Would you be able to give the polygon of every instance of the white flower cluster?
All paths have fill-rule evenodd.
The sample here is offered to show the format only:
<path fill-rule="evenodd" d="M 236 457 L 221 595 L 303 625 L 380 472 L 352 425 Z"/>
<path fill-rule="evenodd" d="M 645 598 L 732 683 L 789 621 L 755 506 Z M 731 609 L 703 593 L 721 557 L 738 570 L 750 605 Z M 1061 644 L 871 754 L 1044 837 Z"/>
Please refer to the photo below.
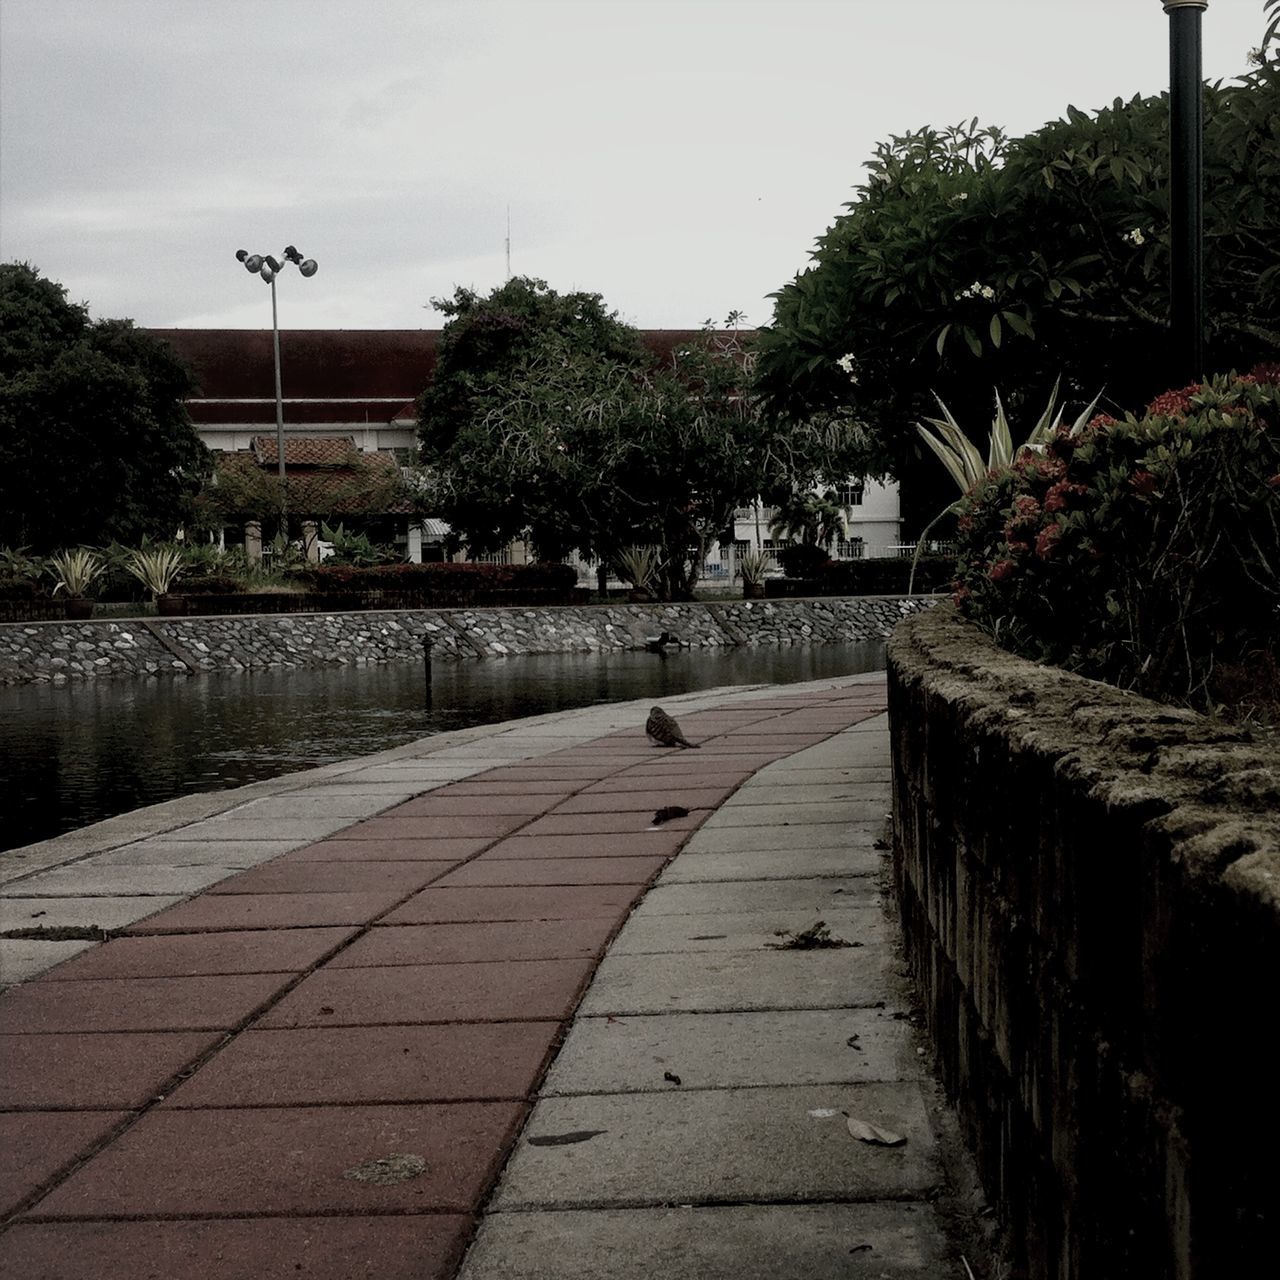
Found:
<path fill-rule="evenodd" d="M 855 372 L 856 362 L 853 353 L 848 353 L 834 361 L 837 365 L 849 378 L 855 386 L 858 382 L 858 378 Z"/>
<path fill-rule="evenodd" d="M 992 287 L 975 281 L 967 288 L 955 294 L 955 300 L 959 301 L 969 298 L 981 298 L 987 300 L 994 300 L 995 292 Z"/>
<path fill-rule="evenodd" d="M 965 192 L 960 192 L 950 197 L 950 203 L 955 204 L 965 201 L 969 198 L 969 193 Z"/>
<path fill-rule="evenodd" d="M 1145 242 L 1146 238 L 1141 228 L 1134 228 L 1123 235 L 1122 239 L 1135 246 L 1142 246 Z"/>

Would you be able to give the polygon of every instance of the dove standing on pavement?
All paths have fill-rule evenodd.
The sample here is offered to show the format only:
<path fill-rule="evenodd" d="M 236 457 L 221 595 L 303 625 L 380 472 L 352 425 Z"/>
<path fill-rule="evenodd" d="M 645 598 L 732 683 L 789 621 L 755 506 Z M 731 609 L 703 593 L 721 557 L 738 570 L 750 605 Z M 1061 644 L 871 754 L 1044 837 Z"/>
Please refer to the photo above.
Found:
<path fill-rule="evenodd" d="M 677 722 L 660 707 L 656 706 L 652 708 L 645 727 L 646 733 L 655 744 L 668 747 L 695 748 L 699 745 L 691 743 L 684 736 Z"/>

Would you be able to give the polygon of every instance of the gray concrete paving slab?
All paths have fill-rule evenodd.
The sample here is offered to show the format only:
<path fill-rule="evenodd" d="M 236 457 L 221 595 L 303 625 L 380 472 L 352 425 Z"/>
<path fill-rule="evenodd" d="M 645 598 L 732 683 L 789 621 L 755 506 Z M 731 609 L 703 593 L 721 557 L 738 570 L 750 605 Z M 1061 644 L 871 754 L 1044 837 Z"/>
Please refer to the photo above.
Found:
<path fill-rule="evenodd" d="M 48 929 L 71 928 L 114 929 L 126 926 L 182 901 L 184 896 L 118 896 L 114 897 L 92 897 L 0 898 L 0 933 L 18 929 L 43 928 Z"/>
<path fill-rule="evenodd" d="M 649 955 L 606 955 L 579 1009 L 580 1016 L 618 1016 L 675 1012 L 869 1007 L 901 990 L 899 962 L 883 947 L 815 951 L 775 951 Z"/>
<path fill-rule="evenodd" d="M 215 820 L 242 820 L 312 818 L 337 818 L 360 819 L 380 812 L 396 802 L 376 795 L 333 794 L 326 788 L 315 790 L 311 793 L 284 795 L 259 798 L 230 810 L 224 817 Z"/>
<path fill-rule="evenodd" d="M 721 826 L 710 822 L 693 835 L 686 848 L 687 853 L 737 852 L 801 847 L 814 848 L 848 848 L 860 841 L 870 844 L 883 833 L 884 822 L 834 823 L 761 825 L 746 828 Z"/>
<path fill-rule="evenodd" d="M 34 874 L 29 878 L 11 883 L 0 889 L 0 898 L 105 897 L 157 896 L 185 896 L 195 893 L 233 874 L 235 868 L 213 865 L 187 866 L 101 866 L 93 860 Z"/>
<path fill-rule="evenodd" d="M 924 1071 L 913 1028 L 901 1017 L 905 1009 L 775 1010 L 746 1013 L 714 1013 L 578 1018 L 567 1038 L 543 1087 L 545 1096 L 639 1092 L 670 1093 L 674 1087 L 664 1074 L 676 1074 L 684 1089 L 727 1088 L 897 1081 L 923 1078 Z"/>
<path fill-rule="evenodd" d="M 912 1082 L 777 1088 L 715 1089 L 541 1099 L 528 1120 L 492 1202 L 498 1210 L 759 1202 L 925 1198 L 940 1186 L 932 1129 L 920 1088 Z M 907 1139 L 900 1147 L 872 1146 L 850 1136 L 848 1117 L 860 1118 Z M 593 1135 L 570 1143 L 563 1139 L 584 1134 Z"/>
<path fill-rule="evenodd" d="M 751 790 L 731 800 L 716 812 L 713 825 L 715 830 L 749 827 L 755 828 L 799 825 L 807 827 L 813 825 L 882 823 L 888 819 L 888 796 L 876 796 L 860 799 L 795 802 L 759 802 Z"/>
<path fill-rule="evenodd" d="M 459 1280 L 934 1280 L 950 1274 L 935 1209 L 924 1204 L 842 1203 L 806 1205 L 681 1206 L 630 1210 L 504 1212 L 485 1217 Z"/>
<path fill-rule="evenodd" d="M 664 871 L 659 883 L 663 885 L 694 882 L 835 877 L 841 878 L 877 874 L 882 863 L 881 855 L 863 845 L 829 848 L 799 847 L 749 850 L 744 852 L 704 853 L 687 851 Z"/>
<path fill-rule="evenodd" d="M 885 782 L 848 780 L 825 782 L 804 782 L 791 773 L 776 781 L 754 783 L 742 800 L 743 804 L 754 806 L 828 804 L 834 803 L 879 804 L 881 811 L 886 811 L 891 794 L 889 786 Z"/>
<path fill-rule="evenodd" d="M 95 945 L 92 940 L 74 940 L 60 941 L 36 939 L 0 939 L 0 988 L 29 979 Z"/>
<path fill-rule="evenodd" d="M 260 819 L 226 814 L 207 819 L 171 832 L 168 838 L 179 841 L 225 841 L 280 840 L 290 841 L 297 847 L 313 842 L 350 825 L 350 820 L 345 818 L 290 818 Z"/>
<path fill-rule="evenodd" d="M 92 863 L 97 866 L 157 866 L 186 867 L 210 864 L 238 868 L 252 867 L 295 848 L 293 840 L 225 841 L 195 842 L 160 837 L 126 845 L 93 856 Z"/>
<path fill-rule="evenodd" d="M 881 906 L 815 912 L 811 909 L 793 910 L 767 909 L 755 912 L 688 913 L 680 915 L 645 913 L 633 914 L 609 949 L 615 955 L 682 952 L 760 951 L 783 943 L 822 921 L 833 938 L 859 946 L 884 943 L 890 939 L 890 929 Z"/>
<path fill-rule="evenodd" d="M 796 911 L 822 918 L 830 911 L 876 905 L 882 901 L 882 888 L 877 880 L 865 876 L 729 882 L 688 881 L 670 882 L 659 880 L 632 913 L 633 920 L 653 915 L 673 915 Z"/>
<path fill-rule="evenodd" d="M 778 771 L 772 766 L 758 775 L 760 788 L 806 785 L 818 785 L 848 783 L 860 784 L 891 783 L 891 772 L 888 768 L 868 765 L 852 765 L 843 767 L 796 767 Z"/>

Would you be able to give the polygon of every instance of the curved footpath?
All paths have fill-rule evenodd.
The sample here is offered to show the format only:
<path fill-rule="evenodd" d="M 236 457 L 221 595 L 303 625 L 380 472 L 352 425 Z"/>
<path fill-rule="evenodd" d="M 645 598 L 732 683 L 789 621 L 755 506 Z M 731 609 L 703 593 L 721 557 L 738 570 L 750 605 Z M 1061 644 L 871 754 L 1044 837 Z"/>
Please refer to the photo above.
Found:
<path fill-rule="evenodd" d="M 0 1275 L 7 1280 L 201 1280 L 501 1278 L 763 1280 L 964 1275 L 943 1223 L 957 1196 L 947 1124 L 923 1064 L 880 883 L 889 786 L 883 675 L 795 686 L 702 692 L 667 702 L 699 751 L 656 750 L 642 736 L 647 705 L 615 705 L 458 733 L 217 796 L 186 797 L 0 858 L 0 1045 Z M 857 1122 L 881 1127 L 895 1145 L 859 1141 Z M 817 921 L 845 945 L 812 948 Z M 655 825 L 655 811 L 670 805 L 690 812 Z"/>

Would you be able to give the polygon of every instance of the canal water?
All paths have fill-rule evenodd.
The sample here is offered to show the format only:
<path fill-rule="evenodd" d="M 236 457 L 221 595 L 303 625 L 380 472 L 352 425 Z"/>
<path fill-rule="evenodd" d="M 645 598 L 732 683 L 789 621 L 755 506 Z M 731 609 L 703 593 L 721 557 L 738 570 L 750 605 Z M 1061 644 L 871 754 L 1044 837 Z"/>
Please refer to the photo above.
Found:
<path fill-rule="evenodd" d="M 59 686 L 37 685 L 0 689 L 0 850 L 15 848 L 124 812 L 189 793 L 220 790 L 380 750 L 441 732 L 600 703 L 662 697 L 722 685 L 796 682 L 884 669 L 883 643 L 863 643 L 647 654 L 557 655 L 435 663 L 428 702 L 423 667 L 413 664 L 201 676 L 136 682 L 111 680 Z"/>

